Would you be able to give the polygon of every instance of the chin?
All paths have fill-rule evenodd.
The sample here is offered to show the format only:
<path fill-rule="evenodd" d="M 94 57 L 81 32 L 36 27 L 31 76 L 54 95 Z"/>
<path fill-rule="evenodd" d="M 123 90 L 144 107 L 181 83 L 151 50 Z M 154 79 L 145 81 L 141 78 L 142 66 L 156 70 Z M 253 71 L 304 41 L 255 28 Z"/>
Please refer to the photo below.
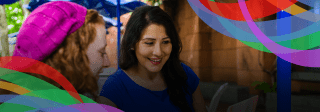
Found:
<path fill-rule="evenodd" d="M 147 69 L 151 72 L 156 73 L 161 71 L 162 69 L 162 67 L 147 67 Z"/>

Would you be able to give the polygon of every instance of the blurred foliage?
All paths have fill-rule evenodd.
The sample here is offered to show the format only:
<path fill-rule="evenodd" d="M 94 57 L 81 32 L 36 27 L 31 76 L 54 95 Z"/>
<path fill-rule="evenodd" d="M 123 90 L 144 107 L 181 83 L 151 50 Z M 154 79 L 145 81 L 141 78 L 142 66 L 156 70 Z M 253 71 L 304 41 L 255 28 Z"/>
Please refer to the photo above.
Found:
<path fill-rule="evenodd" d="M 148 1 L 152 3 L 152 6 L 160 6 L 162 4 L 162 0 L 144 0 L 145 2 Z"/>
<path fill-rule="evenodd" d="M 5 5 L 6 17 L 6 18 L 8 25 L 8 31 L 9 29 L 8 34 L 9 34 L 13 33 L 18 32 L 23 22 L 24 15 L 23 14 L 21 6 L 19 5 L 19 1 L 12 4 L 9 4 Z"/>
<path fill-rule="evenodd" d="M 251 86 L 257 86 L 254 88 L 256 89 L 254 90 L 259 89 L 264 91 L 264 93 L 272 92 L 276 92 L 276 88 L 277 86 L 276 81 L 273 86 L 271 86 L 268 84 L 269 83 L 256 81 L 252 83 Z"/>

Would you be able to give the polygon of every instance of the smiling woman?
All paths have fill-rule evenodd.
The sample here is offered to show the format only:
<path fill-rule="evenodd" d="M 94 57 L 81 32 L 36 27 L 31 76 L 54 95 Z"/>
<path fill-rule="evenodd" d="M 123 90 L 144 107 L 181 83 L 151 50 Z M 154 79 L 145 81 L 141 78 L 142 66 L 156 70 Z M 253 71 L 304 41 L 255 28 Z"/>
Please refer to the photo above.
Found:
<path fill-rule="evenodd" d="M 126 30 L 123 38 L 121 42 L 120 57 L 119 63 L 120 69 L 113 75 L 109 76 L 102 89 L 100 95 L 101 95 L 102 103 L 113 106 L 125 111 L 150 111 L 154 112 L 173 111 L 192 112 L 197 111 L 205 112 L 206 110 L 200 90 L 198 86 L 199 82 L 199 79 L 195 73 L 186 65 L 180 61 L 179 56 L 182 48 L 181 41 L 170 16 L 158 7 L 152 6 L 145 6 L 136 9 L 132 14 L 126 26 Z"/>
<path fill-rule="evenodd" d="M 149 75 L 144 75 L 147 76 L 157 76 L 155 75 L 151 75 L 153 73 L 158 73 L 156 72 L 162 71 L 161 70 L 163 66 L 169 58 L 170 55 L 172 50 L 172 45 L 170 39 L 166 34 L 165 29 L 162 25 L 152 24 L 145 28 L 144 30 L 141 35 L 142 35 L 142 37 L 140 41 L 135 45 L 136 50 L 135 51 L 136 56 L 139 62 L 138 66 L 133 70 L 141 71 L 145 71 L 147 74 L 151 74 Z M 146 70 L 148 71 L 144 70 L 143 69 L 148 69 Z M 151 72 L 149 73 L 146 72 Z"/>

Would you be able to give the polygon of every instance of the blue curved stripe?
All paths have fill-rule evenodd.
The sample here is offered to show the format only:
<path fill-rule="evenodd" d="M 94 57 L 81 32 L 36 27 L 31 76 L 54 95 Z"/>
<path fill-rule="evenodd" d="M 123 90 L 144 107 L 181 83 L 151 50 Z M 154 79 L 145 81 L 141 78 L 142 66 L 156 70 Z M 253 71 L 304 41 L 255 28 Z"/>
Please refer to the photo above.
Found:
<path fill-rule="evenodd" d="M 22 95 L 0 95 L 0 102 L 3 103 L 7 103 L 18 104 L 27 106 L 35 108 L 40 108 L 57 107 L 61 107 L 65 106 L 64 104 L 56 102 L 50 100 L 37 97 Z"/>

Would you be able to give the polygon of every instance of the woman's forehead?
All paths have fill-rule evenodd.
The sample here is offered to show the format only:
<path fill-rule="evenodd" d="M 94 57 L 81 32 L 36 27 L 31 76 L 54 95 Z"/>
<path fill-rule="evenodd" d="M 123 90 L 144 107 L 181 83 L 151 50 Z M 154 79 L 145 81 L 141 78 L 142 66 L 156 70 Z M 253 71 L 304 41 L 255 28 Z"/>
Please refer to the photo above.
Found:
<path fill-rule="evenodd" d="M 147 32 L 155 30 L 159 30 L 157 31 L 158 33 L 161 29 L 162 32 L 165 31 L 166 28 L 163 26 L 165 25 L 159 24 L 152 23 L 152 24 L 147 25 L 142 32 Z"/>
<path fill-rule="evenodd" d="M 146 39 L 163 39 L 168 37 L 166 33 L 165 28 L 163 25 L 153 24 L 149 25 L 141 32 L 141 38 L 140 38 L 141 40 Z"/>

